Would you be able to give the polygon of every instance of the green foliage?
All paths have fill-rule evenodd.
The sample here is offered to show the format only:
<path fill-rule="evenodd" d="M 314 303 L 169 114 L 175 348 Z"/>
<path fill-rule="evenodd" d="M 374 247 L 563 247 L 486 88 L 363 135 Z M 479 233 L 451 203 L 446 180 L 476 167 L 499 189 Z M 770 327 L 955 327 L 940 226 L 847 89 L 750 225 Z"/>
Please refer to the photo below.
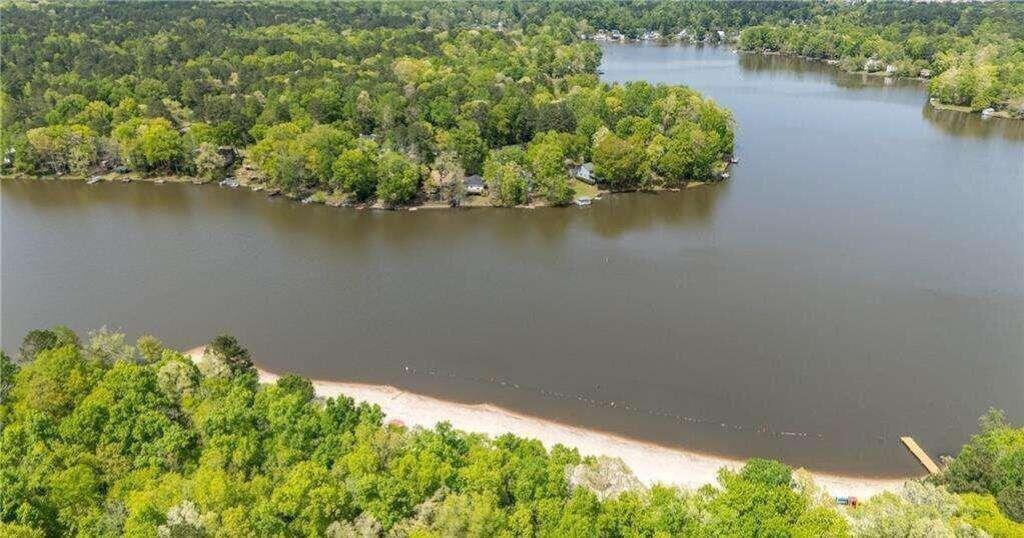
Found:
<path fill-rule="evenodd" d="M 907 482 L 899 493 L 886 492 L 876 495 L 854 510 L 849 510 L 850 526 L 854 536 L 875 537 L 958 536 L 978 536 L 982 535 L 971 525 L 970 516 L 958 497 L 942 488 L 927 483 Z"/>
<path fill-rule="evenodd" d="M 527 148 L 526 156 L 537 184 L 537 190 L 548 202 L 554 205 L 566 204 L 572 201 L 574 191 L 569 182 L 569 176 L 566 171 L 566 161 L 568 157 L 567 140 L 571 135 L 552 131 L 537 135 Z"/>
<path fill-rule="evenodd" d="M 377 170 L 376 151 L 375 145 L 371 142 L 360 144 L 353 148 L 343 151 L 333 165 L 333 178 L 332 185 L 337 189 L 343 189 L 353 194 L 358 201 L 367 200 L 376 193 L 378 180 Z"/>
<path fill-rule="evenodd" d="M 464 170 L 470 174 L 480 172 L 488 149 L 486 143 L 482 138 L 479 126 L 475 122 L 464 120 L 459 123 L 458 128 L 452 131 L 451 136 L 453 148 L 459 156 Z"/>
<path fill-rule="evenodd" d="M 989 493 L 995 497 L 1000 507 L 1007 516 L 1019 522 L 1024 522 L 1024 428 L 1014 428 L 1007 424 L 1003 412 L 993 409 L 979 419 L 979 431 L 948 465 L 943 477 L 951 490 L 957 492 Z"/>
<path fill-rule="evenodd" d="M 197 369 L 190 359 L 147 335 L 138 340 L 138 362 L 119 333 L 96 331 L 84 345 L 66 327 L 29 332 L 21 348 L 25 363 L 19 368 L 0 353 L 1 380 L 14 379 L 0 403 L 0 529 L 5 536 L 120 535 L 142 536 L 363 535 L 430 536 L 868 536 L 1020 536 L 1024 525 L 1011 520 L 1017 493 L 1019 430 L 1010 429 L 999 412 L 982 417 L 980 431 L 957 459 L 982 448 L 993 455 L 994 467 L 972 469 L 979 460 L 967 458 L 946 473 L 949 484 L 997 484 L 1008 503 L 986 492 L 959 495 L 929 483 L 909 482 L 899 492 L 879 494 L 857 507 L 838 511 L 832 498 L 815 485 L 806 471 L 795 472 L 778 462 L 754 458 L 738 471 L 721 470 L 718 487 L 709 485 L 693 492 L 660 486 L 644 489 L 621 462 L 607 458 L 582 458 L 575 450 L 508 435 L 492 438 L 455 431 L 445 423 L 426 430 L 384 424 L 380 409 L 344 398 L 318 399 L 309 379 L 286 374 L 270 385 L 257 383 L 247 350 L 229 335 L 220 335 L 207 346 L 204 361 L 221 365 Z M 523 167 L 523 150 L 510 148 L 489 155 L 491 167 Z"/>
<path fill-rule="evenodd" d="M 95 160 L 97 154 L 95 133 L 85 125 L 56 125 L 31 129 L 25 134 L 29 146 L 25 149 L 31 151 L 31 156 L 26 157 L 31 161 L 31 165 L 39 172 L 59 174 L 70 172 L 81 173 Z"/>
<path fill-rule="evenodd" d="M 147 171 L 159 170 L 170 171 L 182 170 L 186 166 L 185 157 L 187 152 L 184 141 L 181 136 L 168 119 L 162 118 L 132 118 L 118 125 L 113 132 L 113 137 L 120 147 L 122 159 L 130 166 Z"/>
<path fill-rule="evenodd" d="M 642 187 L 647 177 L 649 165 L 642 140 L 638 138 L 624 139 L 606 129 L 596 132 L 592 154 L 596 175 L 615 189 L 624 190 Z"/>
<path fill-rule="evenodd" d="M 816 505 L 794 487 L 789 468 L 774 462 L 754 460 L 738 473 L 723 472 L 721 488 L 708 487 L 696 493 L 665 487 L 643 489 L 624 466 L 582 457 L 574 450 L 508 435 L 492 438 L 455 431 L 445 424 L 424 430 L 384 424 L 380 410 L 345 398 L 317 399 L 311 381 L 291 374 L 260 386 L 252 375 L 248 352 L 232 336 L 220 335 L 208 345 L 205 360 L 226 364 L 216 375 L 201 374 L 183 354 L 165 348 L 153 337 L 141 337 L 137 346 L 144 361 L 92 359 L 74 336 L 53 338 L 36 331 L 25 348 L 31 358 L 16 375 L 10 394 L 0 405 L 5 424 L 0 439 L 0 532 L 10 536 L 117 535 L 142 536 L 671 536 L 846 536 L 843 518 L 829 505 Z M 973 517 L 995 529 L 1009 524 L 992 514 L 991 500 L 973 507 Z M 494 157 L 497 167 L 521 166 L 522 151 L 507 150 Z M 124 337 L 102 330 L 103 342 L 124 342 Z"/>
<path fill-rule="evenodd" d="M 525 10 L 513 2 L 476 3 L 454 6 L 400 0 L 384 4 L 376 2 L 196 5 L 189 3 L 120 5 L 115 12 L 90 4 L 56 6 L 51 12 L 20 4 L 3 4 L 5 51 L 2 61 L 3 143 L 15 148 L 14 167 L 27 173 L 91 173 L 119 165 L 147 173 L 178 173 L 216 180 L 231 172 L 216 148 L 229 144 L 243 151 L 247 178 L 295 196 L 334 191 L 390 206 L 410 201 L 411 174 L 392 174 L 390 151 L 409 160 L 428 181 L 417 180 L 415 190 L 426 189 L 424 199 L 443 197 L 432 179 L 437 171 L 451 191 L 451 171 L 429 170 L 442 152 L 454 152 L 465 174 L 481 173 L 490 151 L 509 146 L 537 146 L 534 160 L 506 173 L 504 204 L 528 203 L 534 194 L 553 204 L 567 203 L 573 195 L 565 163 L 556 163 L 558 152 L 578 165 L 589 159 L 594 135 L 600 128 L 618 129 L 632 146 L 643 145 L 684 118 L 719 134 L 725 152 L 731 148 L 731 121 L 726 113 L 681 88 L 637 83 L 610 85 L 599 83 L 600 48 L 578 37 L 596 23 L 639 29 L 639 18 L 660 28 L 719 9 L 659 2 L 661 12 L 648 17 L 640 4 L 535 2 Z M 660 180 L 643 169 L 614 187 L 624 189 Z M 737 24 L 758 16 L 750 9 L 728 6 Z M 803 8 L 762 6 L 763 13 L 804 13 Z M 718 124 L 709 109 L 721 111 Z"/>
<path fill-rule="evenodd" d="M 253 146 L 248 156 L 265 175 L 270 184 L 288 192 L 302 192 L 320 185 L 337 184 L 338 172 L 334 171 L 336 162 L 342 153 L 354 145 L 354 137 L 348 132 L 330 125 L 314 124 L 310 125 L 304 122 L 286 122 L 267 127 L 260 141 Z"/>
<path fill-rule="evenodd" d="M 909 77 L 930 76 L 929 93 L 941 103 L 969 107 L 975 111 L 990 107 L 1007 110 L 1013 115 L 1024 116 L 1024 47 L 1024 9 L 1019 4 L 1003 3 L 967 7 L 949 6 L 912 7 L 893 2 L 856 4 L 799 24 L 780 23 L 747 27 L 740 35 L 739 46 L 743 51 L 778 52 L 839 61 L 840 67 L 847 71 L 869 71 Z"/>
<path fill-rule="evenodd" d="M 251 371 L 253 367 L 248 350 L 240 345 L 236 338 L 228 334 L 220 334 L 213 339 L 207 347 L 207 353 L 214 358 L 226 364 L 230 369 L 232 374 L 245 373 Z"/>
<path fill-rule="evenodd" d="M 1024 523 L 1015 522 L 1002 513 L 993 496 L 974 493 L 967 493 L 959 496 L 963 507 L 963 516 L 965 520 L 975 527 L 983 530 L 995 538 L 1007 538 L 1024 536 Z"/>
<path fill-rule="evenodd" d="M 510 146 L 491 152 L 484 165 L 483 179 L 487 185 L 491 196 L 497 205 L 509 207 L 526 203 L 528 199 L 532 179 L 526 166 L 526 154 L 519 148 L 515 146 Z"/>
<path fill-rule="evenodd" d="M 379 157 L 377 165 L 377 176 L 378 180 L 376 194 L 378 199 L 387 206 L 392 207 L 409 202 L 417 193 L 421 177 L 420 169 L 417 165 L 398 153 L 389 151 L 384 153 Z"/>
<path fill-rule="evenodd" d="M 68 328 L 61 326 L 57 326 L 49 329 L 34 329 L 29 331 L 23 339 L 19 352 L 19 357 L 22 362 L 29 362 L 33 360 L 38 352 L 70 345 L 77 346 L 79 343 L 77 335 Z"/>
<path fill-rule="evenodd" d="M 62 416 L 71 411 L 88 392 L 98 378 L 101 366 L 96 362 L 85 359 L 81 349 L 74 345 L 66 345 L 61 347 L 38 351 L 31 362 L 23 366 L 17 374 L 14 387 L 11 393 L 18 404 L 14 405 L 16 411 L 33 411 L 52 416 Z"/>
<path fill-rule="evenodd" d="M 218 151 L 216 146 L 209 142 L 203 142 L 196 146 L 194 160 L 195 172 L 198 177 L 208 180 L 219 180 L 224 176 L 225 168 L 225 160 Z"/>

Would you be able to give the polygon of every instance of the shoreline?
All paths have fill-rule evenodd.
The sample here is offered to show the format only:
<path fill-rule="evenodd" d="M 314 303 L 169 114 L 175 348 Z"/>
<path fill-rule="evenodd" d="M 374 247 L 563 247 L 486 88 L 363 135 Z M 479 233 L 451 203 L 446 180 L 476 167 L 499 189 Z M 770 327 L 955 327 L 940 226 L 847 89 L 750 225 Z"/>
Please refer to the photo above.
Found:
<path fill-rule="evenodd" d="M 754 54 L 765 56 L 776 56 L 801 59 L 806 61 L 825 64 L 831 66 L 837 72 L 852 75 L 860 75 L 887 79 L 914 81 L 920 84 L 926 84 L 933 78 L 929 77 L 897 75 L 889 73 L 883 70 L 872 72 L 862 70 L 848 71 L 839 66 L 840 60 L 813 57 L 779 51 L 757 50 L 744 50 L 737 47 L 732 50 L 737 53 Z M 944 103 L 939 101 L 928 92 L 927 87 L 924 92 L 930 106 L 937 110 L 953 111 L 970 115 L 975 115 L 985 118 L 998 118 L 1013 121 L 1022 121 L 1024 118 L 1013 116 L 1009 111 L 1000 109 L 987 114 L 983 111 L 976 111 L 969 107 Z"/>
<path fill-rule="evenodd" d="M 312 204 L 358 211 L 402 211 L 479 209 L 532 210 L 542 208 L 573 208 L 581 198 L 596 200 L 617 194 L 642 193 L 679 192 L 726 181 L 733 162 L 726 161 L 720 164 L 723 175 L 718 179 L 688 182 L 684 185 L 676 187 L 657 186 L 627 190 L 611 190 L 595 186 L 584 196 L 577 196 L 568 204 L 554 205 L 542 199 L 533 200 L 528 203 L 508 207 L 492 204 L 486 195 L 467 196 L 466 200 L 476 200 L 453 206 L 442 202 L 417 200 L 413 203 L 394 207 L 388 207 L 375 203 L 345 204 L 332 194 L 321 199 L 313 199 L 318 192 L 305 198 L 274 191 L 269 191 L 261 184 L 241 182 L 232 187 L 222 186 L 231 189 L 241 189 L 255 193 L 264 193 L 267 198 L 282 197 L 292 202 L 304 205 Z M 58 176 L 52 175 L 30 175 L 22 173 L 0 174 L 0 181 L 64 181 L 74 183 L 84 183 L 91 187 L 90 177 L 97 178 L 98 183 L 148 183 L 156 185 L 166 184 L 219 185 L 216 180 L 201 180 L 192 176 L 174 175 L 162 175 L 146 176 L 136 172 L 121 173 L 107 172 L 100 174 L 79 175 L 66 174 Z"/>
<path fill-rule="evenodd" d="M 392 386 L 311 379 L 316 397 L 329 398 L 344 395 L 354 400 L 379 406 L 388 422 L 396 422 L 408 427 L 433 428 L 438 422 L 449 422 L 455 429 L 495 437 L 507 433 L 526 438 L 538 439 L 547 448 L 560 444 L 577 449 L 584 456 L 608 456 L 620 458 L 646 487 L 659 483 L 683 486 L 692 490 L 707 484 L 717 484 L 717 472 L 721 468 L 739 469 L 744 461 L 682 449 L 665 447 L 657 444 L 518 413 L 489 403 L 465 404 L 413 393 Z M 852 496 L 866 498 L 881 492 L 898 490 L 904 482 L 915 478 L 876 478 L 839 475 L 809 471 L 815 483 L 834 496 Z M 275 383 L 281 375 L 256 367 L 260 384 Z M 205 346 L 199 346 L 185 352 L 194 362 L 202 357 Z"/>

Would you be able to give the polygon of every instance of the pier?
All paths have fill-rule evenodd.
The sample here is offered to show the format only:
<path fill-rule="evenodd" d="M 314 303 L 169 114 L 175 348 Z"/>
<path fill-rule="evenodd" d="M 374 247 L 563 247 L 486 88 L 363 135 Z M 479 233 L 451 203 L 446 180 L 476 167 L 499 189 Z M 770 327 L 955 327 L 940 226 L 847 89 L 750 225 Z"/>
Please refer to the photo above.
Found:
<path fill-rule="evenodd" d="M 914 439 L 908 436 L 904 436 L 899 438 L 907 448 L 932 475 L 936 475 L 940 474 L 940 469 L 922 448 L 918 445 Z"/>

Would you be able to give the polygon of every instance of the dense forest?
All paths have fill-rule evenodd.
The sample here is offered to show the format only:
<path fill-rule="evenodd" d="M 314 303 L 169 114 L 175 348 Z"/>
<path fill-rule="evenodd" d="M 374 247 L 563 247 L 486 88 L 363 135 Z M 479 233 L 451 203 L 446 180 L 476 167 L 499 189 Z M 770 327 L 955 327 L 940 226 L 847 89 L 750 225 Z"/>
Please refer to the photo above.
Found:
<path fill-rule="evenodd" d="M 568 167 L 592 160 L 595 173 L 608 190 L 629 190 L 713 179 L 733 149 L 733 125 L 729 113 L 687 88 L 643 84 L 609 85 L 598 82 L 599 47 L 578 38 L 578 23 L 554 11 L 535 23 L 505 25 L 503 11 L 488 12 L 482 4 L 463 14 L 459 4 L 287 4 L 142 4 L 4 6 L 3 142 L 14 170 L 30 174 L 85 175 L 112 170 L 221 179 L 236 161 L 234 148 L 245 150 L 240 179 L 295 195 L 343 196 L 352 201 L 394 206 L 422 199 L 460 201 L 463 176 L 481 173 L 495 205 L 519 205 L 538 199 L 556 205 L 571 201 L 575 191 Z M 490 24 L 470 22 L 471 13 Z"/>
<path fill-rule="evenodd" d="M 837 62 L 841 69 L 852 72 L 873 72 L 893 76 L 928 78 L 930 95 L 941 104 L 968 107 L 976 112 L 990 107 L 1011 117 L 1024 118 L 1024 4 L 1003 3 L 931 6 L 881 2 L 855 5 L 849 9 L 801 23 L 757 25 L 743 29 L 740 38 L 740 48 L 749 51 L 781 52 Z"/>
<path fill-rule="evenodd" d="M 923 5 L 883 2 L 847 5 L 825 2 L 549 1 L 296 3 L 292 2 L 4 3 L 1 111 L 5 171 L 31 175 L 114 176 L 111 172 L 218 180 L 231 175 L 252 186 L 318 201 L 396 205 L 429 201 L 457 204 L 466 199 L 463 177 L 482 174 L 492 204 L 569 203 L 582 185 L 571 176 L 569 168 L 592 160 L 596 179 L 609 191 L 678 186 L 718 178 L 733 148 L 733 126 L 729 113 L 687 88 L 644 84 L 608 85 L 597 80 L 600 49 L 580 38 L 604 27 L 634 38 L 646 30 L 711 42 L 741 34 L 741 48 L 783 52 L 838 61 L 845 69 L 932 76 L 930 91 L 940 102 L 1018 115 L 1024 103 L 1024 8 L 1010 5 Z"/>
<path fill-rule="evenodd" d="M 122 334 L 101 329 L 82 340 L 66 327 L 30 331 L 15 357 L 0 356 L 0 533 L 5 536 L 875 536 L 1022 536 L 1024 509 L 1024 428 L 1011 428 L 995 410 L 981 419 L 981 429 L 936 483 L 910 482 L 900 492 L 880 494 L 853 507 L 840 507 L 805 473 L 768 460 L 750 460 L 740 471 L 721 470 L 718 484 L 691 491 L 665 486 L 643 488 L 617 459 L 582 457 L 573 449 L 561 446 L 545 449 L 538 441 L 507 435 L 495 438 L 457 431 L 442 423 L 427 431 L 388 422 L 378 408 L 344 398 L 318 399 L 309 380 L 288 374 L 269 386 L 259 384 L 247 350 L 229 335 L 216 337 L 198 362 L 146 335 L 131 346 Z"/>

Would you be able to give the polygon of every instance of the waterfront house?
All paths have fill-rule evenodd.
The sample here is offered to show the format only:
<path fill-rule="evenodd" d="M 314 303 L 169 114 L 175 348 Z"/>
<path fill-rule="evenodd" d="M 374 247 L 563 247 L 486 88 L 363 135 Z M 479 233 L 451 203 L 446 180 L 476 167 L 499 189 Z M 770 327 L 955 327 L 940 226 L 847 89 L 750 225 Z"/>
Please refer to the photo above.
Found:
<path fill-rule="evenodd" d="M 464 179 L 464 183 L 467 194 L 476 195 L 481 195 L 485 192 L 486 186 L 481 176 L 477 174 L 469 175 Z"/>
<path fill-rule="evenodd" d="M 578 166 L 573 166 L 570 170 L 570 175 L 574 178 L 589 184 L 593 185 L 597 183 L 599 179 L 594 172 L 594 166 L 592 162 L 588 162 Z"/>

